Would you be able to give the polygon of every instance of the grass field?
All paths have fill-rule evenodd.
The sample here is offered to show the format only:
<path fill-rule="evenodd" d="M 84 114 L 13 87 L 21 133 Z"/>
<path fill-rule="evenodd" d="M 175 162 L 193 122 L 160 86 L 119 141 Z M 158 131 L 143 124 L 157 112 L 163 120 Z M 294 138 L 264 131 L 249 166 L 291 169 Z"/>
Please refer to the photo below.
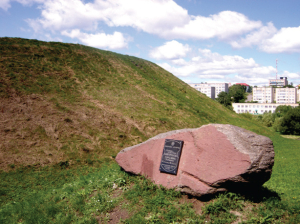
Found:
<path fill-rule="evenodd" d="M 299 140 L 285 138 L 256 121 L 248 114 L 238 115 L 205 96 L 153 63 L 134 57 L 96 49 L 80 45 L 11 38 L 0 38 L 0 181 L 0 223 L 189 223 L 300 223 L 300 215 Z M 274 144 L 275 154 L 275 163 L 271 179 L 260 190 L 243 194 L 229 193 L 217 195 L 213 198 L 198 199 L 156 186 L 144 178 L 127 174 L 115 163 L 114 158 L 121 149 L 141 142 L 160 133 L 176 129 L 193 128 L 209 123 L 226 123 L 233 124 L 271 138 Z"/>
<path fill-rule="evenodd" d="M 299 195 L 300 178 L 299 174 L 300 168 L 298 162 L 300 158 L 299 145 L 297 140 L 281 138 L 279 134 L 274 134 L 272 138 L 276 153 L 275 163 L 271 179 L 265 184 L 261 190 L 242 195 L 231 193 L 227 193 L 216 196 L 208 201 L 204 199 L 200 200 L 186 197 L 177 192 L 158 187 L 142 177 L 132 176 L 121 170 L 119 166 L 112 160 L 95 161 L 89 162 L 83 161 L 71 166 L 62 163 L 55 166 L 40 168 L 24 168 L 9 172 L 1 172 L 0 195 L 1 202 L 0 217 L 0 223 L 105 223 L 121 217 L 120 222 L 125 223 L 300 223 L 300 199 Z"/>

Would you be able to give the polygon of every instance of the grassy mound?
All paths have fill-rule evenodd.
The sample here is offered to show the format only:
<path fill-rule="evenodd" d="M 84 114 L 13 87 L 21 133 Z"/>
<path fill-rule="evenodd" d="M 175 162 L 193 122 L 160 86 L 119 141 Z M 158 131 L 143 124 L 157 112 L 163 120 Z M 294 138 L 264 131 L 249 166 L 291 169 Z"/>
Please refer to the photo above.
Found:
<path fill-rule="evenodd" d="M 271 133 L 258 124 L 232 112 L 189 86 L 168 72 L 151 62 L 134 57 L 96 49 L 80 45 L 13 38 L 0 38 L 0 97 L 1 101 L 0 110 L 0 153 L 4 156 L 0 157 L 0 168 L 5 169 L 9 167 L 24 165 L 41 165 L 57 163 L 61 161 L 67 161 L 71 164 L 79 158 L 87 160 L 95 160 L 105 157 L 113 156 L 123 148 L 143 141 L 160 133 L 175 129 L 199 127 L 204 124 L 213 123 L 229 123 L 249 129 L 261 134 Z"/>

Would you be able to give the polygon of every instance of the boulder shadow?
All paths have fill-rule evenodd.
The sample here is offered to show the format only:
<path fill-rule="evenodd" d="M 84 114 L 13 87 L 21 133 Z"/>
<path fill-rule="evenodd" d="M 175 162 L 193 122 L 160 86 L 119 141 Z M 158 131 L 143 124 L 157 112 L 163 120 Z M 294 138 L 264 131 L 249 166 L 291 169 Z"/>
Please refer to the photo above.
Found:
<path fill-rule="evenodd" d="M 253 187 L 233 189 L 229 189 L 231 193 L 232 192 L 238 194 L 244 197 L 245 199 L 255 203 L 259 203 L 267 200 L 271 198 L 281 201 L 281 198 L 279 194 L 278 193 L 263 186 L 259 187 Z"/>
<path fill-rule="evenodd" d="M 246 200 L 250 201 L 254 203 L 259 203 L 265 201 L 269 199 L 274 199 L 280 201 L 281 201 L 281 198 L 278 193 L 265 187 L 261 186 L 262 187 L 246 187 L 248 188 L 243 187 L 241 188 L 237 187 L 233 188 L 229 188 L 228 191 L 220 192 L 213 194 L 204 195 L 199 197 L 190 195 L 187 196 L 190 198 L 195 198 L 203 202 L 207 202 L 218 197 L 220 195 L 230 193 L 228 192 L 234 193 L 242 197 Z"/>

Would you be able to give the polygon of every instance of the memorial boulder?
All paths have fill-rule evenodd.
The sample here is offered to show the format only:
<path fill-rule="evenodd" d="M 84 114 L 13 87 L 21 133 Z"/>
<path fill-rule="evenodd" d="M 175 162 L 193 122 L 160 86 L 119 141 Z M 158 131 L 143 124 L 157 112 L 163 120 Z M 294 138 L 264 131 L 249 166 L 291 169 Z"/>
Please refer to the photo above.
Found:
<path fill-rule="evenodd" d="M 232 125 L 214 124 L 210 124 L 194 129 L 185 129 L 172 131 L 158 135 L 140 144 L 130 147 L 124 149 L 118 153 L 116 160 L 121 167 L 126 171 L 132 173 L 145 176 L 150 179 L 156 184 L 161 185 L 167 188 L 174 188 L 183 192 L 196 196 L 201 196 L 211 194 L 222 191 L 235 190 L 242 188 L 248 188 L 259 187 L 270 178 L 274 161 L 274 151 L 272 142 L 269 138 L 259 135 L 247 130 Z"/>

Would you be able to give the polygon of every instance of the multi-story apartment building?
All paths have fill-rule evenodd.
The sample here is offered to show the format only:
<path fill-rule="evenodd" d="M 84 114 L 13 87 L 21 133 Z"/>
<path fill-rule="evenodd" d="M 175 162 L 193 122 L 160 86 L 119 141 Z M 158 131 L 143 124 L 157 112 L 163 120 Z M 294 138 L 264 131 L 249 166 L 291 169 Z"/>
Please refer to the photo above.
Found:
<path fill-rule="evenodd" d="M 288 85 L 287 77 L 280 77 L 280 79 L 270 79 L 269 82 L 269 86 L 273 86 L 282 87 Z"/>
<path fill-rule="evenodd" d="M 297 102 L 297 88 L 276 88 L 276 95 L 275 99 L 276 103 L 282 104 L 283 103 L 293 104 Z"/>
<path fill-rule="evenodd" d="M 197 88 L 197 90 L 204 94 L 212 99 L 215 99 L 215 87 L 199 87 L 201 88 Z"/>
<path fill-rule="evenodd" d="M 295 107 L 300 106 L 297 104 L 289 104 L 267 103 L 232 103 L 233 109 L 236 113 L 245 113 L 258 114 L 262 114 L 266 112 L 270 112 L 274 113 L 277 107 L 283 105 Z"/>
<path fill-rule="evenodd" d="M 203 93 L 208 92 L 209 92 L 209 88 L 211 92 L 212 91 L 211 87 L 213 87 L 215 88 L 215 92 L 214 97 L 217 97 L 219 93 L 223 91 L 228 93 L 228 89 L 229 87 L 228 83 L 190 83 L 192 84 L 188 84 L 192 87 Z M 209 94 L 208 96 L 210 97 Z"/>
<path fill-rule="evenodd" d="M 253 90 L 253 101 L 257 101 L 259 103 L 273 103 L 274 101 L 274 91 L 272 87 L 253 87 L 252 92 Z"/>
<path fill-rule="evenodd" d="M 204 94 L 212 99 L 215 99 L 215 87 L 199 84 L 188 84 L 197 90 Z"/>

